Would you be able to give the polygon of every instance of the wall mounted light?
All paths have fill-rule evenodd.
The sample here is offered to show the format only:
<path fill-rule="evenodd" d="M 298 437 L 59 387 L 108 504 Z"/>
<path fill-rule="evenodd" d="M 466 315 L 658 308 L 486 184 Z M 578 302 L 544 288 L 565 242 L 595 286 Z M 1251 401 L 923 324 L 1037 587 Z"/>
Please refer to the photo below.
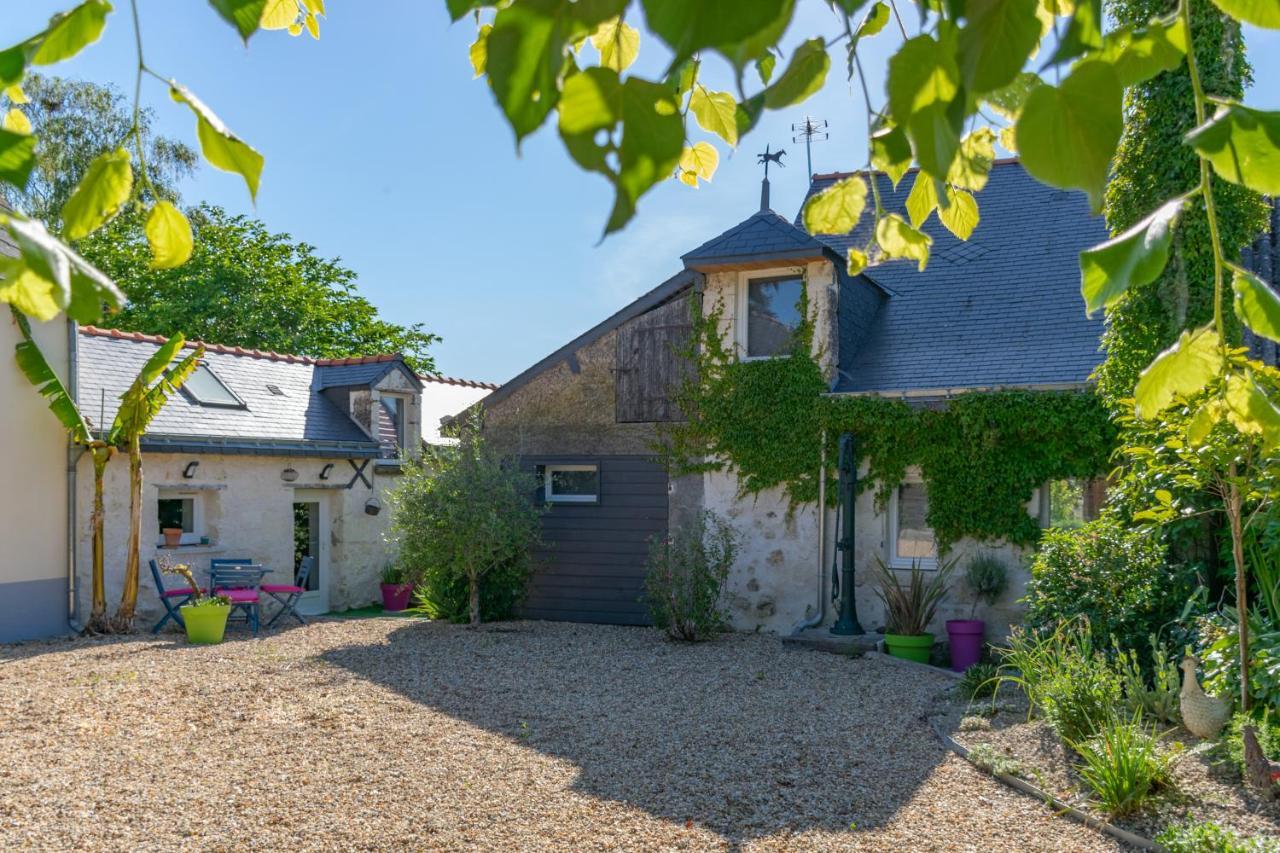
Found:
<path fill-rule="evenodd" d="M 281 478 L 286 482 L 293 482 L 297 480 L 299 475 L 297 471 L 291 467 L 288 467 L 282 471 Z"/>
<path fill-rule="evenodd" d="M 334 467 L 334 463 L 326 463 L 319 474 L 319 480 L 327 480 L 331 471 Z"/>
<path fill-rule="evenodd" d="M 192 479 L 199 464 L 198 461 L 193 460 L 186 465 L 182 473 L 183 478 L 188 479 Z"/>

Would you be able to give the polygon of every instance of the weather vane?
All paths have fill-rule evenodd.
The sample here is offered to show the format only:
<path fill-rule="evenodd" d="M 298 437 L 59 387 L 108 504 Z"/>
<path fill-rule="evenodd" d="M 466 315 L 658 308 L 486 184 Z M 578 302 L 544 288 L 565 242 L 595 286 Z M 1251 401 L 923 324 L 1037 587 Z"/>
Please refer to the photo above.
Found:
<path fill-rule="evenodd" d="M 782 156 L 786 154 L 785 149 L 779 149 L 778 151 L 770 153 L 768 143 L 765 152 L 758 155 L 758 163 L 765 166 L 764 178 L 767 182 L 768 176 L 768 170 L 770 161 L 776 164 L 781 168 L 785 167 L 781 160 Z"/>

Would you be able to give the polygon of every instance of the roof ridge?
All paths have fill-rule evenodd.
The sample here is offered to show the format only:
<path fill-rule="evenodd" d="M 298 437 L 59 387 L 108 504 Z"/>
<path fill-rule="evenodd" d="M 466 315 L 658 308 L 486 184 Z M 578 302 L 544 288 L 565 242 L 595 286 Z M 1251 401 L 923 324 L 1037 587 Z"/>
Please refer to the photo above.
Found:
<path fill-rule="evenodd" d="M 490 390 L 496 390 L 500 387 L 495 383 L 452 377 L 441 374 L 418 374 L 419 379 L 426 382 L 431 382 Z"/>
<path fill-rule="evenodd" d="M 393 353 L 342 358 L 322 358 L 220 344 L 196 340 L 186 340 L 183 348 L 193 349 L 203 346 L 207 352 L 265 359 L 278 362 L 313 365 L 322 367 L 395 361 L 404 358 L 398 353 Z M 84 335 L 158 344 L 164 344 L 170 339 L 166 336 L 124 331 L 119 329 L 98 327 L 91 325 L 79 325 L 78 332 Z"/>
<path fill-rule="evenodd" d="M 812 173 L 811 182 L 819 180 L 830 180 L 847 178 L 857 175 L 866 175 L 871 174 L 884 175 L 888 174 L 882 170 L 859 169 L 851 171 L 839 171 L 827 173 Z M 993 166 L 1020 164 L 1020 159 L 1016 157 L 1007 157 L 1005 158 L 997 158 L 992 161 Z M 904 175 L 918 171 L 920 166 L 911 166 Z"/>

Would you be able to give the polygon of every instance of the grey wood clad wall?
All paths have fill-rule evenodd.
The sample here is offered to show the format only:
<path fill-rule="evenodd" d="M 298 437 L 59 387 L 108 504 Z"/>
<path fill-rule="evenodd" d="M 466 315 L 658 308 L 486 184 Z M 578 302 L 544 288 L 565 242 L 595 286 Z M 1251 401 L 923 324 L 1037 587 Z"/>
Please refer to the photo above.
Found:
<path fill-rule="evenodd" d="M 536 565 L 521 612 L 523 618 L 647 626 L 652 623 L 641 600 L 649 537 L 666 535 L 668 522 L 668 478 L 664 469 L 652 456 L 590 456 L 525 457 L 520 462 L 527 471 L 546 463 L 598 464 L 600 476 L 600 503 L 587 505 L 553 504 L 543 519 L 543 540 L 548 544 L 535 555 Z"/>
<path fill-rule="evenodd" d="M 658 307 L 621 326 L 617 334 L 616 379 L 616 421 L 622 423 L 676 421 L 681 416 L 673 394 L 693 366 L 679 355 L 687 345 L 692 329 L 688 300 L 686 296 Z"/>

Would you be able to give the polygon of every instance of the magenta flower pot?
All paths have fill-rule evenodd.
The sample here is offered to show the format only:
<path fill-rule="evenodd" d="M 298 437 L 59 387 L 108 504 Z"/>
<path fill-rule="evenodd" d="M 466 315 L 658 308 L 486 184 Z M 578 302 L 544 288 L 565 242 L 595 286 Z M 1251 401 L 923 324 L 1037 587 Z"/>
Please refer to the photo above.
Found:
<path fill-rule="evenodd" d="M 955 672 L 962 672 L 974 664 L 979 662 L 983 652 L 985 626 L 983 620 L 947 620 L 946 625 L 950 643 L 951 667 Z"/>
<path fill-rule="evenodd" d="M 388 612 L 397 612 L 405 610 L 409 604 L 413 589 L 411 584 L 384 584 L 380 585 L 384 604 L 384 610 Z"/>

